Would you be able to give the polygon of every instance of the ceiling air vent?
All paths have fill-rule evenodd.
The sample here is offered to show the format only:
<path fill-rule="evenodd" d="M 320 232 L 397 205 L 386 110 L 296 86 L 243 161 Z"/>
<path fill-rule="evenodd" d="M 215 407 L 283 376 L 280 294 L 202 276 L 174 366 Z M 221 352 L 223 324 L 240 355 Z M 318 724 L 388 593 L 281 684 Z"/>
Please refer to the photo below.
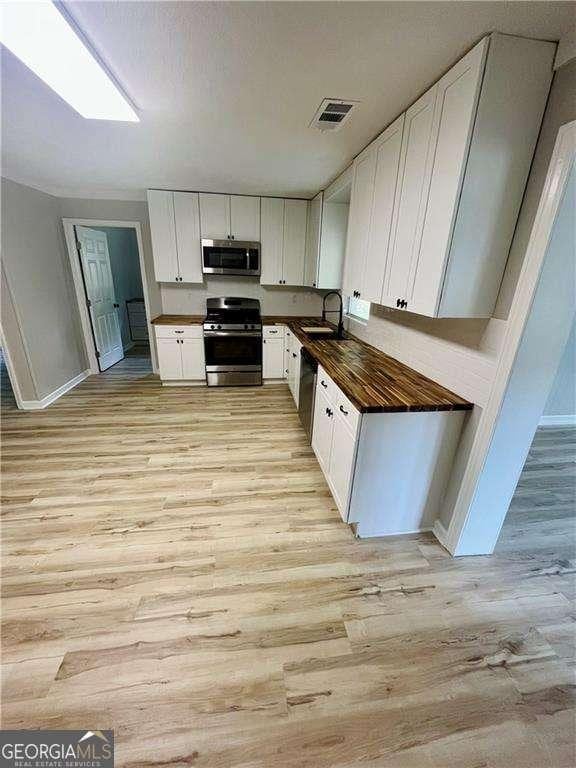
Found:
<path fill-rule="evenodd" d="M 347 121 L 353 110 L 359 102 L 355 101 L 347 101 L 335 99 L 324 99 L 315 114 L 310 125 L 322 131 L 333 131 L 338 129 Z"/>

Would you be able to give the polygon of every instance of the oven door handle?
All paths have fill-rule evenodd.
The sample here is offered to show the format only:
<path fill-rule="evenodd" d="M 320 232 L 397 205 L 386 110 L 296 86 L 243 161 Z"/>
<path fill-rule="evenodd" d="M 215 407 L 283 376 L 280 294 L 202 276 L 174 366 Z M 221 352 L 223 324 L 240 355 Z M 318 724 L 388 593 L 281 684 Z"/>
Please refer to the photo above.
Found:
<path fill-rule="evenodd" d="M 205 338 L 206 337 L 234 337 L 239 338 L 252 337 L 250 338 L 262 337 L 262 333 L 259 331 L 210 331 L 205 330 L 203 334 Z"/>

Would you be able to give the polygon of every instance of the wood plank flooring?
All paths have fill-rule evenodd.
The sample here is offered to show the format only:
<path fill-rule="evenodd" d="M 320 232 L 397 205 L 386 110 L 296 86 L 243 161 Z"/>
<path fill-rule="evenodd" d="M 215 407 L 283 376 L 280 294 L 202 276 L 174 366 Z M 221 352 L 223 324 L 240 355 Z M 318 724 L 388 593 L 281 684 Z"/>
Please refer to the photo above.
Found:
<path fill-rule="evenodd" d="M 3 407 L 2 610 L 2 728 L 114 728 L 117 766 L 135 768 L 352 768 L 566 768 L 574 766 L 574 623 L 573 471 L 574 431 L 538 434 L 496 556 L 454 560 L 428 535 L 359 542 L 341 521 L 284 384 L 250 389 L 162 388 L 145 361 L 132 356 L 103 375 L 90 378 L 45 411 L 17 412 L 8 396 Z"/>

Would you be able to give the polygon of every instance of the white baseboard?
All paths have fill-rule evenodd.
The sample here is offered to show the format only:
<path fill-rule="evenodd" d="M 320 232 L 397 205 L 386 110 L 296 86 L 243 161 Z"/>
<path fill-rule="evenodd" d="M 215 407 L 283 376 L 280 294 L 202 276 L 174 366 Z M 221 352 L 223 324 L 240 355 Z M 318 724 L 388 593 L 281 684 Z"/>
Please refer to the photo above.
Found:
<path fill-rule="evenodd" d="M 543 415 L 540 420 L 539 425 L 542 426 L 572 426 L 576 425 L 576 415 L 565 414 L 567 415 Z"/>
<path fill-rule="evenodd" d="M 91 370 L 87 369 L 52 392 L 41 399 L 37 400 L 22 400 L 22 409 L 27 410 L 33 410 L 44 409 L 80 383 L 89 376 L 91 375 Z"/>
<path fill-rule="evenodd" d="M 206 386 L 206 380 L 161 380 L 162 386 L 180 387 L 201 386 Z"/>
<path fill-rule="evenodd" d="M 393 537 L 418 534 L 432 532 L 432 528 L 428 527 L 423 527 L 421 528 L 407 531 L 389 532 L 391 531 L 381 532 L 371 532 L 370 534 L 361 536 L 356 532 L 356 537 L 360 539 L 367 540 L 373 538 L 378 538 Z M 348 521 L 348 525 L 353 524 L 358 525 L 358 522 L 352 522 Z"/>
<path fill-rule="evenodd" d="M 448 536 L 447 530 L 441 521 L 437 519 L 434 524 L 432 530 L 434 535 L 442 546 L 447 549 L 447 545 L 446 544 Z"/>

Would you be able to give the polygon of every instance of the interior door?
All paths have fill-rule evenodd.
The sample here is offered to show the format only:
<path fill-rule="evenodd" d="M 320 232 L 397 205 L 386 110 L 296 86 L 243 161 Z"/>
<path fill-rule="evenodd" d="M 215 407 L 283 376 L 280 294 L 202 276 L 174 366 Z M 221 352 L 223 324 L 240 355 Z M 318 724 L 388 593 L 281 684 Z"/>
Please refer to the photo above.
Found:
<path fill-rule="evenodd" d="M 437 90 L 436 84 L 406 111 L 400 162 L 399 189 L 397 200 L 397 214 L 394 243 L 391 253 L 390 264 L 382 298 L 383 305 L 395 307 L 398 299 L 410 300 L 409 291 L 409 279 L 413 262 L 416 258 L 425 211 L 433 159 L 433 150 L 432 146 L 434 109 Z"/>
<path fill-rule="evenodd" d="M 124 354 L 116 303 L 106 233 L 77 225 L 76 233 L 93 331 L 100 371 L 105 370 L 124 358 Z"/>
<path fill-rule="evenodd" d="M 237 240 L 256 242 L 260 242 L 261 231 L 260 212 L 260 197 L 232 195 L 230 198 L 230 221 L 231 235 Z"/>

